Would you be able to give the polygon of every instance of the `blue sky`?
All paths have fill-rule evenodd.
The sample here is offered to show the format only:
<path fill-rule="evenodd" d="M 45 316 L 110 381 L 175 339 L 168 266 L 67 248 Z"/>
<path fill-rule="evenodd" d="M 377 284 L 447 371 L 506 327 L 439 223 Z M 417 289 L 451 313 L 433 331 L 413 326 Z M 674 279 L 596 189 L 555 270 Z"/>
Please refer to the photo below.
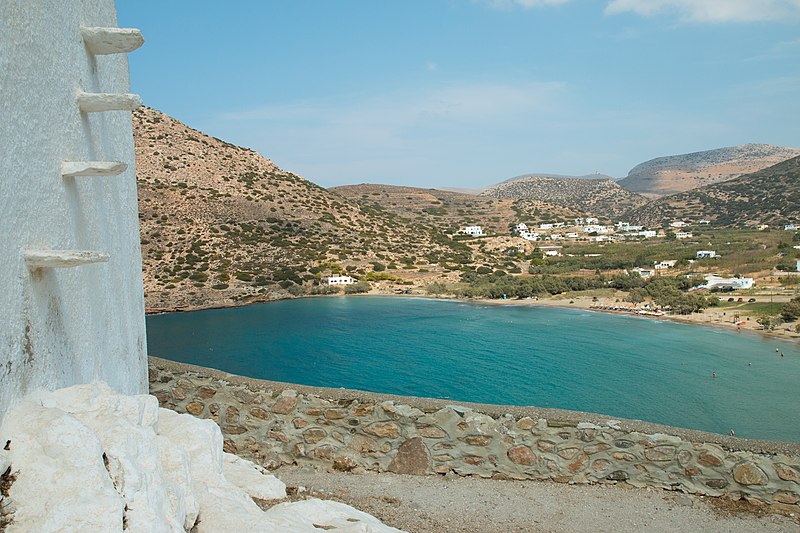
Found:
<path fill-rule="evenodd" d="M 800 147 L 800 0 L 276 0 L 225 2 L 205 0 L 117 0 L 120 26 L 141 28 L 146 45 L 130 55 L 132 87 L 151 105 L 208 134 L 256 150 L 282 167 L 324 186 L 369 182 L 419 186 L 480 187 L 524 173 L 541 172 L 581 175 L 599 172 L 622 178 L 636 164 L 655 157 L 753 142 Z"/>

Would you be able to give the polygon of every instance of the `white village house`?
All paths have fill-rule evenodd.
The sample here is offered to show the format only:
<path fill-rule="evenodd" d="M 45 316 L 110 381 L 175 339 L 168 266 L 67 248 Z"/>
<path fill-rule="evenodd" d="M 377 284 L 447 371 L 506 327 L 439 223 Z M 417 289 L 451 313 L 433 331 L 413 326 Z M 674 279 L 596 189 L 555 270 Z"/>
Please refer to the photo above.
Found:
<path fill-rule="evenodd" d="M 355 283 L 355 280 L 349 276 L 340 275 L 338 276 L 330 276 L 323 278 L 322 283 L 328 285 L 349 285 Z"/>
<path fill-rule="evenodd" d="M 685 239 L 692 238 L 694 234 L 690 232 L 686 232 L 680 231 L 675 233 L 676 238 L 679 239 Z"/>
<path fill-rule="evenodd" d="M 720 257 L 715 251 L 711 250 L 700 250 L 696 252 L 696 259 L 716 258 Z"/>
<path fill-rule="evenodd" d="M 645 279 L 648 278 L 652 277 L 655 273 L 654 269 L 637 267 L 637 268 L 632 269 L 632 272 L 638 273 L 641 277 Z"/>
<path fill-rule="evenodd" d="M 754 282 L 753 278 L 725 278 L 715 275 L 705 275 L 706 283 L 700 286 L 702 288 L 721 290 L 728 290 L 749 289 L 753 287 Z"/>
<path fill-rule="evenodd" d="M 483 236 L 484 232 L 481 226 L 476 225 L 474 226 L 468 226 L 461 230 L 461 233 L 473 236 Z"/>
<path fill-rule="evenodd" d="M 672 268 L 676 265 L 677 261 L 678 260 L 665 260 L 657 263 L 654 265 L 655 270 L 665 270 L 671 268 Z"/>

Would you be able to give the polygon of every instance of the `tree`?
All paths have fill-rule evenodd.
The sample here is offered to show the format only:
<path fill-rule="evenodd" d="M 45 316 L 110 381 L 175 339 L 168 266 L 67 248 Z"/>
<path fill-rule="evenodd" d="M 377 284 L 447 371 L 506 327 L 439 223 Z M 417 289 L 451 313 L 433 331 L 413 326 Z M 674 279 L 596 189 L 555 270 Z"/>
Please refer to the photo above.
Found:
<path fill-rule="evenodd" d="M 447 287 L 445 284 L 438 282 L 432 282 L 426 286 L 426 291 L 428 294 L 432 294 L 436 295 L 441 294 L 445 294 L 447 291 Z"/>
<path fill-rule="evenodd" d="M 358 283 L 345 286 L 345 294 L 353 294 L 366 293 L 371 290 L 371 286 L 369 282 L 363 281 L 356 282 Z"/>
<path fill-rule="evenodd" d="M 782 306 L 780 314 L 784 321 L 793 321 L 797 320 L 800 315 L 800 297 L 795 297 L 789 302 L 788 302 Z"/>
<path fill-rule="evenodd" d="M 629 292 L 627 299 L 630 302 L 636 304 L 642 303 L 647 298 L 647 292 L 642 288 L 632 288 Z"/>
<path fill-rule="evenodd" d="M 777 325 L 777 319 L 774 317 L 765 315 L 761 317 L 757 320 L 758 324 L 762 326 L 766 330 L 770 330 L 774 329 Z"/>

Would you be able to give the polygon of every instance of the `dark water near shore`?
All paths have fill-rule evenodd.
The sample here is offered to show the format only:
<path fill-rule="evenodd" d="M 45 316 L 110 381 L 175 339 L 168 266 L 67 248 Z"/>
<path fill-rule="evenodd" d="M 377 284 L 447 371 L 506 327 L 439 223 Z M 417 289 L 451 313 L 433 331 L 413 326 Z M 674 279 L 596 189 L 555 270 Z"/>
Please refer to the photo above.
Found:
<path fill-rule="evenodd" d="M 302 384 L 485 403 L 527 405 L 586 411 L 726 434 L 733 428 L 738 437 L 800 442 L 800 350 L 796 344 L 743 333 L 644 318 L 609 315 L 569 309 L 515 306 L 492 306 L 458 302 L 404 298 L 342 297 L 293 300 L 236 308 L 147 316 L 148 347 L 150 355 L 215 368 L 251 377 Z"/>

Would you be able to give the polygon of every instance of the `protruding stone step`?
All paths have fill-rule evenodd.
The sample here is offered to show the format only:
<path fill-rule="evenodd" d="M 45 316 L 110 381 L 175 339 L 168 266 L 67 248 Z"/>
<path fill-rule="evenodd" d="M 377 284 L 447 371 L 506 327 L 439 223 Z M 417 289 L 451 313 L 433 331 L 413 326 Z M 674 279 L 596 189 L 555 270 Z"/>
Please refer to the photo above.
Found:
<path fill-rule="evenodd" d="M 79 266 L 87 264 L 106 262 L 109 260 L 109 255 L 98 251 L 76 250 L 28 250 L 24 252 L 24 258 L 27 265 L 30 269 L 43 268 L 66 268 Z"/>
<path fill-rule="evenodd" d="M 98 112 L 122 110 L 129 111 L 140 107 L 143 103 L 139 95 L 135 94 L 113 93 L 93 93 L 79 92 L 77 96 L 77 102 L 82 112 Z"/>
<path fill-rule="evenodd" d="M 63 161 L 61 164 L 61 173 L 63 177 L 88 176 L 115 176 L 120 174 L 127 169 L 127 163 L 116 161 Z"/>
<path fill-rule="evenodd" d="M 140 29 L 128 28 L 102 27 L 82 27 L 81 30 L 85 44 L 91 53 L 97 55 L 101 55 L 132 52 L 142 46 L 144 40 Z"/>

